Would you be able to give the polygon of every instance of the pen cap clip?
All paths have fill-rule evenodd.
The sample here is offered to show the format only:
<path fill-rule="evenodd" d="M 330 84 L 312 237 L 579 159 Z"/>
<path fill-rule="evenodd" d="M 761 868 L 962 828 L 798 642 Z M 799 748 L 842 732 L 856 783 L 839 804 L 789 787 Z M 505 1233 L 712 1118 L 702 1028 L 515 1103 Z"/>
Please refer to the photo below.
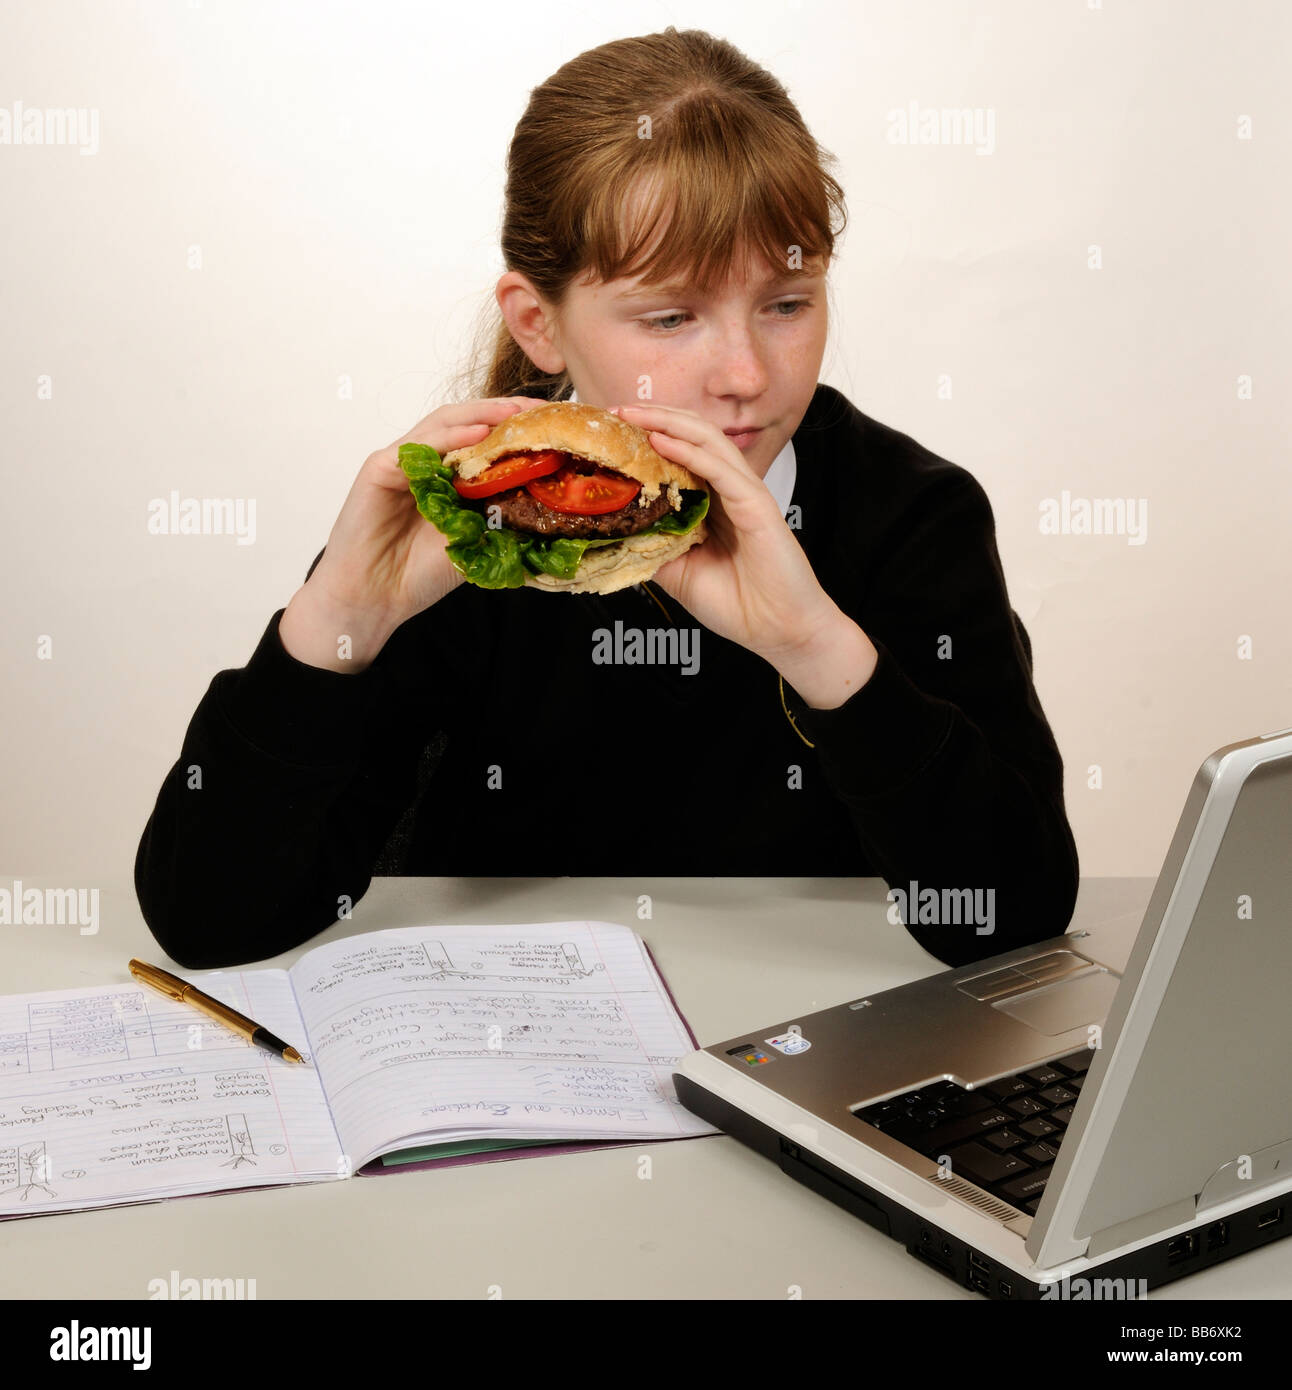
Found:
<path fill-rule="evenodd" d="M 131 974 L 141 983 L 155 989 L 176 1001 L 182 1001 L 185 984 L 164 970 L 137 959 L 131 959 L 128 964 Z"/>

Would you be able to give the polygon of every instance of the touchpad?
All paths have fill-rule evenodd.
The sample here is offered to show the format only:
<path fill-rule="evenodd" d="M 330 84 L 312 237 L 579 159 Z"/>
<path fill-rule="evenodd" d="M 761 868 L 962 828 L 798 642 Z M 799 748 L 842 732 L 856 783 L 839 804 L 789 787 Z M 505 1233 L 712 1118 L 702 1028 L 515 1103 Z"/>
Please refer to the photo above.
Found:
<path fill-rule="evenodd" d="M 1120 982 L 1119 976 L 1100 970 L 1039 988 L 1011 998 L 994 1001 L 989 1005 L 1047 1035 L 1056 1035 L 1079 1027 L 1103 1023 Z"/>

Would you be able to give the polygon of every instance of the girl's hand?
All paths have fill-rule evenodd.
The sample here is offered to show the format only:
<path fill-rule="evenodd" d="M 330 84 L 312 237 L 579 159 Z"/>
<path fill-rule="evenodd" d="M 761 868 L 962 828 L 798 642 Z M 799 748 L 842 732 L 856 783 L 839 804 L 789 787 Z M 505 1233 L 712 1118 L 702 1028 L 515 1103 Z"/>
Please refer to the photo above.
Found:
<path fill-rule="evenodd" d="M 613 413 L 650 432 L 650 444 L 664 457 L 686 467 L 710 484 L 709 539 L 657 570 L 654 580 L 709 629 L 748 648 L 783 670 L 800 654 L 811 652 L 846 618 L 822 588 L 763 480 L 754 473 L 737 446 L 718 428 L 691 411 L 651 404 L 618 407 Z"/>
<path fill-rule="evenodd" d="M 363 671 L 402 623 L 436 602 L 466 580 L 446 556 L 447 537 L 421 516 L 398 458 L 399 445 L 408 442 L 427 444 L 441 454 L 479 442 L 509 416 L 547 402 L 534 398 L 516 397 L 469 401 L 440 407 L 420 421 L 407 435 L 366 458 L 331 531 L 324 554 L 308 580 L 289 603 L 279 623 L 279 636 L 288 653 L 306 664 L 342 672 Z"/>
<path fill-rule="evenodd" d="M 447 538 L 420 515 L 398 458 L 399 446 L 407 442 L 425 443 L 442 455 L 479 442 L 507 417 L 547 402 L 533 398 L 518 397 L 468 401 L 439 407 L 399 440 L 369 456 L 360 470 L 329 537 L 325 552 L 310 580 L 339 609 L 350 612 L 365 611 L 382 616 L 392 629 L 437 601 L 465 580 L 445 555 Z"/>

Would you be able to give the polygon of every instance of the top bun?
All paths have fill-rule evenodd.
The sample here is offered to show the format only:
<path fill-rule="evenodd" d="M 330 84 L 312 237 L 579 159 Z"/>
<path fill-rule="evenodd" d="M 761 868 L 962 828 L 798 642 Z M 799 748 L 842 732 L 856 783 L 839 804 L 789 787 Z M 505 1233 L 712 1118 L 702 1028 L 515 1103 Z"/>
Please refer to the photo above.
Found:
<path fill-rule="evenodd" d="M 656 499 L 662 487 L 669 488 L 675 509 L 681 504 L 676 488 L 708 492 L 708 484 L 681 465 L 662 457 L 651 445 L 646 431 L 604 410 L 582 402 L 551 402 L 510 416 L 476 444 L 444 454 L 444 461 L 466 480 L 476 476 L 501 457 L 520 451 L 553 449 L 570 453 L 632 477 L 642 484 L 641 499 L 646 502 Z"/>

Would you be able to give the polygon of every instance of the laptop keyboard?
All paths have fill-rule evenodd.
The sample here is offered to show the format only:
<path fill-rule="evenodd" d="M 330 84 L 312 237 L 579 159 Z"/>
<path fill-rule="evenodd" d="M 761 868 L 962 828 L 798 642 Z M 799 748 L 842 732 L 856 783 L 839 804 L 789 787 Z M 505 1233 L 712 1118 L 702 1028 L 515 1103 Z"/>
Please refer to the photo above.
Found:
<path fill-rule="evenodd" d="M 1093 1055 L 1088 1048 L 1076 1053 L 984 1084 L 970 1091 L 946 1079 L 852 1112 L 859 1118 L 936 1162 L 947 1155 L 953 1172 L 1028 1215 L 1035 1215 Z"/>

